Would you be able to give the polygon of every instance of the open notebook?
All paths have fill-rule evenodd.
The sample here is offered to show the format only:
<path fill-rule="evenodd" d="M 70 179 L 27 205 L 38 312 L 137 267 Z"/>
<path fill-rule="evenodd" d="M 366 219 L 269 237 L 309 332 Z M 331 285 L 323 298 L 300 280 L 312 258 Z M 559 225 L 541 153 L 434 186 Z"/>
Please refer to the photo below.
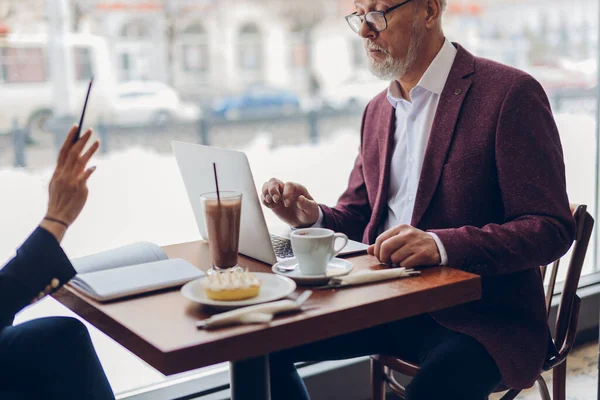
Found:
<path fill-rule="evenodd" d="M 158 245 L 148 242 L 139 242 L 72 260 L 73 265 L 78 274 L 70 282 L 74 288 L 99 301 L 107 301 L 142 293 L 173 287 L 180 286 L 189 281 L 201 277 L 204 273 L 188 262 L 181 259 L 169 259 Z"/>

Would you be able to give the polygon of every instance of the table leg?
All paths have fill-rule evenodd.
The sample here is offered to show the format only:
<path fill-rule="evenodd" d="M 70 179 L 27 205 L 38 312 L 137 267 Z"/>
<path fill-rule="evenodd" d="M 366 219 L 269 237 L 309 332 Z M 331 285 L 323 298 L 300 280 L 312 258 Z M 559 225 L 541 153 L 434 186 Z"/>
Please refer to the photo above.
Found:
<path fill-rule="evenodd" d="M 267 355 L 239 361 L 230 362 L 231 400 L 270 400 L 269 363 Z"/>

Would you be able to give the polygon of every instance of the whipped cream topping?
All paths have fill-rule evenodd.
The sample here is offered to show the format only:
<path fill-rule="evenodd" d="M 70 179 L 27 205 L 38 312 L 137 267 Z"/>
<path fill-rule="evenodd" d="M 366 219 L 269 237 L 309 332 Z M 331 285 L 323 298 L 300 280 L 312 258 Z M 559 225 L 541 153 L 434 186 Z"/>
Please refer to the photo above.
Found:
<path fill-rule="evenodd" d="M 240 289 L 244 289 L 252 287 L 260 286 L 260 281 L 255 275 L 247 270 L 242 272 L 237 271 L 227 270 L 227 271 L 209 275 L 202 281 L 202 288 L 214 291 L 219 291 Z"/>

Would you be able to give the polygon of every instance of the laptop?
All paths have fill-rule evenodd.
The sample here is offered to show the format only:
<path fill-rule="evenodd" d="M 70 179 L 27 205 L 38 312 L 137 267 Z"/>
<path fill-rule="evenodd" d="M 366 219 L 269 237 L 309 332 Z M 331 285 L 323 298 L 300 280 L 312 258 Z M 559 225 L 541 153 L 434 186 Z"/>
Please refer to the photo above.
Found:
<path fill-rule="evenodd" d="M 264 218 L 263 209 L 260 201 L 247 157 L 243 152 L 189 143 L 172 141 L 172 147 L 188 196 L 202 240 L 208 240 L 204 215 L 201 204 L 201 194 L 216 191 L 213 172 L 213 163 L 216 163 L 220 190 L 236 191 L 242 193 L 242 205 L 239 252 L 244 255 L 272 265 L 278 261 L 293 257 L 293 253 L 289 239 L 282 236 L 271 234 L 268 229 Z M 337 256 L 365 253 L 368 246 L 362 243 L 350 240 L 346 247 Z"/>

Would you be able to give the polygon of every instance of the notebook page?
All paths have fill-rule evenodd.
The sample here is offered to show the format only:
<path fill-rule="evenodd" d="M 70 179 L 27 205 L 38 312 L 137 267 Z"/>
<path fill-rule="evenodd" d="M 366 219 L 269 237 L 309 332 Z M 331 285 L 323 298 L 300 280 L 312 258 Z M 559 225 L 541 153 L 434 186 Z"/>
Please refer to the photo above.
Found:
<path fill-rule="evenodd" d="M 139 242 L 130 244 L 72 260 L 73 265 L 78 274 L 82 274 L 109 269 L 158 261 L 167 260 L 167 256 L 159 246 L 150 242 Z"/>
<path fill-rule="evenodd" d="M 204 276 L 203 272 L 185 260 L 179 258 L 160 261 L 76 275 L 71 282 L 74 287 L 94 298 L 101 301 L 112 300 L 122 297 L 181 285 L 189 281 Z"/>

